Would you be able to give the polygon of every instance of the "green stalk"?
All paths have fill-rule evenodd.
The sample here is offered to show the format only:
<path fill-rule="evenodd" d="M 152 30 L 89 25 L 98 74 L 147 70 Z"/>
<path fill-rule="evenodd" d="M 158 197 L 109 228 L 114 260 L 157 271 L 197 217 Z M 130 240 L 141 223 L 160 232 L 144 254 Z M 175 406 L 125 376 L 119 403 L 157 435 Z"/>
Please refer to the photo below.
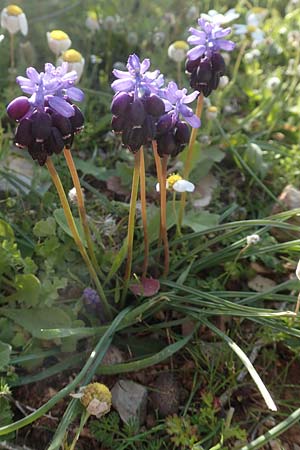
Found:
<path fill-rule="evenodd" d="M 82 414 L 79 426 L 78 427 L 76 434 L 69 448 L 69 450 L 75 450 L 75 447 L 78 440 L 80 436 L 82 430 L 87 421 L 90 416 L 90 415 L 86 409 Z"/>
<path fill-rule="evenodd" d="M 71 175 L 76 192 L 78 208 L 82 226 L 85 236 L 88 248 L 90 258 L 96 270 L 100 273 L 100 271 L 94 251 L 94 247 L 89 226 L 88 223 L 86 211 L 84 202 L 84 198 L 80 182 L 74 161 L 72 157 L 72 154 L 70 150 L 65 148 L 64 151 L 64 155 Z"/>
<path fill-rule="evenodd" d="M 261 448 L 269 442 L 282 434 L 295 424 L 299 422 L 300 418 L 300 408 L 298 408 L 284 420 L 268 431 L 250 443 L 242 447 L 241 450 L 257 450 Z"/>
<path fill-rule="evenodd" d="M 127 294 L 131 272 L 132 265 L 133 247 L 134 234 L 135 218 L 136 206 L 138 190 L 139 179 L 140 169 L 140 150 L 134 156 L 134 169 L 133 174 L 131 195 L 130 204 L 128 223 L 127 238 L 127 247 L 128 245 L 127 254 L 127 259 L 125 272 L 124 279 L 124 285 L 122 297 L 121 305 L 124 306 L 125 299 Z"/>
<path fill-rule="evenodd" d="M 193 150 L 196 139 L 197 133 L 198 128 L 192 128 L 191 134 L 188 147 L 187 155 L 183 172 L 183 178 L 188 179 L 191 169 L 192 158 L 193 154 Z M 179 231 L 181 234 L 181 229 L 183 220 L 186 201 L 186 191 L 181 194 L 180 211 L 179 209 L 178 225 Z M 195 112 L 196 116 L 200 118 L 202 113 L 203 107 L 204 97 L 202 92 L 198 97 L 197 102 L 196 110 Z"/>
<path fill-rule="evenodd" d="M 111 310 L 105 295 L 104 291 L 89 257 L 81 240 L 69 205 L 64 189 L 59 176 L 51 160 L 48 156 L 46 163 L 46 165 L 52 178 L 52 180 L 55 186 L 61 202 L 65 215 L 66 219 L 74 240 L 86 264 L 92 278 L 95 284 L 97 290 L 100 296 L 108 318 L 111 319 L 112 315 Z"/>
<path fill-rule="evenodd" d="M 143 225 L 144 241 L 144 255 L 143 268 L 142 277 L 145 277 L 147 272 L 148 267 L 149 251 L 149 242 L 147 226 L 146 202 L 146 185 L 145 172 L 145 168 L 144 151 L 142 146 L 140 152 L 140 187 L 141 209 L 142 221 Z"/>
<path fill-rule="evenodd" d="M 166 202 L 166 187 L 167 171 L 168 155 L 164 155 L 162 163 L 162 171 L 160 187 L 160 201 L 161 223 L 161 227 L 162 237 L 164 249 L 164 266 L 163 277 L 167 277 L 169 270 L 169 249 L 167 229 L 166 212 L 167 205 Z"/>

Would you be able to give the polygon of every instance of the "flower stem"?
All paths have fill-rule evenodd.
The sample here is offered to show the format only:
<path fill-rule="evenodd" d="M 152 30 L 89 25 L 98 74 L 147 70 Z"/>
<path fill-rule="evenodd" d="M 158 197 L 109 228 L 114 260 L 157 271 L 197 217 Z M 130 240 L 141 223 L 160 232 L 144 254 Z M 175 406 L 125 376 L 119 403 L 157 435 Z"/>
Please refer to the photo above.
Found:
<path fill-rule="evenodd" d="M 164 268 L 163 277 L 167 277 L 169 270 L 169 250 L 167 230 L 166 211 L 166 187 L 167 171 L 168 155 L 164 155 L 162 162 L 162 173 L 160 187 L 160 198 L 161 220 L 161 227 L 162 237 L 164 248 Z"/>
<path fill-rule="evenodd" d="M 146 185 L 145 172 L 145 168 L 144 151 L 142 146 L 140 152 L 140 187 L 141 207 L 142 221 L 143 225 L 144 241 L 144 257 L 142 277 L 145 277 L 147 272 L 148 267 L 149 251 L 149 243 L 147 226 L 146 203 Z"/>
<path fill-rule="evenodd" d="M 15 65 L 14 50 L 14 34 L 12 33 L 10 33 L 10 69 L 14 69 Z"/>
<path fill-rule="evenodd" d="M 160 186 L 161 186 L 162 180 L 162 170 L 161 159 L 158 153 L 157 148 L 157 142 L 153 140 L 152 143 L 153 152 L 155 161 L 157 174 L 157 178 L 159 185 Z M 159 236 L 158 241 L 158 247 L 160 247 L 162 238 L 162 231 L 161 222 L 160 224 Z"/>
<path fill-rule="evenodd" d="M 122 297 L 122 306 L 124 306 L 125 299 L 127 294 L 129 282 L 131 274 L 132 263 L 133 249 L 134 230 L 135 220 L 136 204 L 137 200 L 138 189 L 140 169 L 140 150 L 134 156 L 134 169 L 133 174 L 131 195 L 128 221 L 127 240 L 127 259 L 125 272 L 124 279 L 124 287 Z"/>
<path fill-rule="evenodd" d="M 88 223 L 83 194 L 75 164 L 70 150 L 65 148 L 64 151 L 64 155 L 71 175 L 76 192 L 79 213 L 81 221 L 87 244 L 89 255 L 94 266 L 98 273 L 100 273 L 100 269 L 95 255 L 93 243 L 90 230 Z"/>
<path fill-rule="evenodd" d="M 85 410 L 82 414 L 79 426 L 78 427 L 76 434 L 69 448 L 69 450 L 75 450 L 75 447 L 78 440 L 85 424 L 90 416 L 90 414 Z"/>
<path fill-rule="evenodd" d="M 178 85 L 179 87 L 182 83 L 181 68 L 181 63 L 179 60 L 177 63 L 177 79 Z"/>
<path fill-rule="evenodd" d="M 85 262 L 99 294 L 104 307 L 108 318 L 112 318 L 111 310 L 105 295 L 104 291 L 89 257 L 81 240 L 69 205 L 64 189 L 59 176 L 51 160 L 48 156 L 46 163 L 46 165 L 52 178 L 52 180 L 55 186 L 61 202 L 65 215 L 66 219 L 74 240 Z"/>
<path fill-rule="evenodd" d="M 243 56 L 248 44 L 248 40 L 246 38 L 240 48 L 233 71 L 232 80 L 231 78 L 230 85 L 233 85 L 235 82 Z M 228 86 L 229 88 L 229 85 Z"/>
<path fill-rule="evenodd" d="M 198 128 L 192 128 L 191 134 L 188 147 L 187 155 L 183 172 L 183 178 L 188 179 L 190 173 L 194 146 L 196 140 L 197 132 Z M 179 212 L 178 223 L 178 229 L 181 234 L 181 230 L 184 213 L 186 201 L 186 192 L 181 193 L 181 199 Z M 197 117 L 201 117 L 203 106 L 204 97 L 202 92 L 198 97 L 196 109 L 195 113 Z"/>

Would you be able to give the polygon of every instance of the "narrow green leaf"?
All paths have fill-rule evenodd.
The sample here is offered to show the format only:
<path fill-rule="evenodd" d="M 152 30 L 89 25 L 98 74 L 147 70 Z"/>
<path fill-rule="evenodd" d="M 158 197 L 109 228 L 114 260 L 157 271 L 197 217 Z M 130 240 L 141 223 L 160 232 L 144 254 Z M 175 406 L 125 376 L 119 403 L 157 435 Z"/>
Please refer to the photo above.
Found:
<path fill-rule="evenodd" d="M 272 411 L 277 411 L 277 408 L 270 394 L 253 365 L 247 356 L 241 348 L 230 338 L 224 333 L 207 320 L 202 318 L 201 321 L 204 324 L 225 341 L 229 346 L 236 354 L 240 359 L 245 366 L 256 385 L 265 401 L 268 408 Z"/>

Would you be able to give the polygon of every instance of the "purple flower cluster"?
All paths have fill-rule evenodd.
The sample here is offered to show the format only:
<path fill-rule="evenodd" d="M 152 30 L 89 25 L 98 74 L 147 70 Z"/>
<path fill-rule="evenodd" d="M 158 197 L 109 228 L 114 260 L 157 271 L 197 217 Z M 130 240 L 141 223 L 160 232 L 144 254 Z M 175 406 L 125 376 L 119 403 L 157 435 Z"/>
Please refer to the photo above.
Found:
<path fill-rule="evenodd" d="M 178 90 L 176 83 L 169 83 L 168 88 L 163 88 L 164 82 L 164 77 L 158 70 L 150 72 L 150 60 L 146 59 L 141 62 L 136 54 L 129 56 L 127 64 L 128 72 L 117 70 L 112 71 L 117 79 L 112 83 L 112 87 L 116 93 L 112 101 L 111 110 L 113 114 L 112 127 L 115 132 L 122 134 L 122 144 L 133 152 L 137 152 L 141 146 L 146 144 L 155 139 L 158 144 L 158 150 L 161 157 L 165 154 L 176 156 L 185 146 L 189 139 L 189 129 L 186 123 L 182 121 L 181 117 L 193 127 L 200 127 L 200 121 L 194 114 L 191 108 L 185 106 L 196 98 L 199 92 L 186 96 L 186 89 Z"/>
<path fill-rule="evenodd" d="M 84 97 L 83 91 L 73 85 L 78 77 L 75 71 L 67 73 L 67 62 L 56 68 L 52 64 L 46 63 L 44 72 L 38 73 L 35 68 L 31 67 L 26 70 L 27 77 L 18 76 L 16 80 L 23 92 L 31 95 L 29 98 L 24 96 L 17 97 L 8 105 L 7 109 L 8 115 L 19 123 L 15 135 L 15 144 L 21 148 L 28 148 L 29 153 L 34 160 L 37 160 L 40 165 L 44 165 L 48 156 L 54 153 L 60 153 L 64 147 L 70 148 L 74 139 L 74 135 L 83 129 L 84 119 L 80 109 L 71 102 L 76 101 L 82 101 Z"/>
<path fill-rule="evenodd" d="M 192 88 L 202 92 L 206 97 L 218 87 L 220 77 L 225 74 L 225 63 L 224 59 L 220 53 L 221 50 L 228 51 L 232 51 L 236 45 L 233 42 L 225 39 L 223 39 L 231 33 L 231 27 L 223 29 L 219 23 L 212 23 L 202 18 L 198 19 L 199 30 L 192 27 L 188 30 L 191 34 L 188 39 L 189 44 L 196 46 L 187 52 L 186 70 L 190 75 L 190 84 Z"/>
<path fill-rule="evenodd" d="M 93 289 L 89 287 L 88 287 L 84 289 L 83 294 L 83 301 L 86 311 L 91 314 L 97 314 L 103 324 L 106 320 L 103 305 L 99 296 L 97 292 Z"/>
<path fill-rule="evenodd" d="M 160 92 L 164 100 L 165 106 L 165 114 L 162 115 L 157 123 L 156 136 L 158 152 L 160 156 L 167 154 L 175 156 L 183 150 L 189 141 L 190 133 L 187 123 L 194 128 L 200 127 L 201 123 L 200 119 L 196 116 L 191 108 L 186 105 L 190 103 L 196 99 L 200 92 L 196 91 L 189 95 L 186 95 L 187 91 L 186 89 L 179 90 L 177 84 L 174 82 L 170 82 L 167 87 Z M 182 116 L 185 121 L 180 120 Z"/>

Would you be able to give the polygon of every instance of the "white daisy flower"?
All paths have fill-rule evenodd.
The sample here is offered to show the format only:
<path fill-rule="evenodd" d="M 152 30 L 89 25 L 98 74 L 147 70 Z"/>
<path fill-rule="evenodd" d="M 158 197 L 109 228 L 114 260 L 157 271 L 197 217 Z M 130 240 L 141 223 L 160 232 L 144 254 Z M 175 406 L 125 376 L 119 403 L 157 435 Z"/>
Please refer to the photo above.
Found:
<path fill-rule="evenodd" d="M 85 23 L 87 27 L 90 31 L 94 32 L 100 29 L 100 26 L 96 11 L 89 11 Z"/>
<path fill-rule="evenodd" d="M 19 6 L 11 4 L 2 10 L 1 15 L 1 27 L 8 30 L 10 34 L 16 34 L 19 30 L 25 36 L 28 32 L 28 26 L 27 19 L 23 11 Z"/>
<path fill-rule="evenodd" d="M 81 54 L 81 53 L 73 49 L 66 50 L 58 59 L 56 64 L 60 65 L 64 62 L 68 62 L 68 67 L 67 71 L 70 72 L 74 70 L 77 74 L 77 78 L 76 83 L 79 82 L 80 79 L 82 75 L 85 63 L 85 60 Z"/>
<path fill-rule="evenodd" d="M 186 192 L 194 192 L 195 188 L 195 185 L 187 180 L 184 180 L 180 175 L 176 174 L 172 174 L 167 178 L 166 185 L 167 190 L 173 191 L 181 193 Z M 158 182 L 156 185 L 156 191 L 160 193 L 160 186 Z"/>
<path fill-rule="evenodd" d="M 69 49 L 71 45 L 71 41 L 68 35 L 64 32 L 60 30 L 54 30 L 50 32 L 47 32 L 47 37 L 48 45 L 50 49 L 54 54 L 58 56 L 62 53 Z"/>
<path fill-rule="evenodd" d="M 186 58 L 187 51 L 189 50 L 189 45 L 184 41 L 175 41 L 169 46 L 168 50 L 168 54 L 169 58 L 178 63 L 183 62 Z"/>
<path fill-rule="evenodd" d="M 231 22 L 236 19 L 240 16 L 240 14 L 236 12 L 234 8 L 229 10 L 224 14 L 219 13 L 215 10 L 209 10 L 207 14 L 203 13 L 201 14 L 201 18 L 202 18 L 207 21 L 216 24 L 226 24 Z"/>
<path fill-rule="evenodd" d="M 260 28 L 260 27 L 268 12 L 267 9 L 261 8 L 254 8 L 246 14 L 246 24 L 234 24 L 233 26 L 235 34 L 240 35 L 246 35 L 246 34 L 250 35 L 252 40 L 254 44 L 258 44 L 263 42 L 265 36 L 264 32 Z"/>

